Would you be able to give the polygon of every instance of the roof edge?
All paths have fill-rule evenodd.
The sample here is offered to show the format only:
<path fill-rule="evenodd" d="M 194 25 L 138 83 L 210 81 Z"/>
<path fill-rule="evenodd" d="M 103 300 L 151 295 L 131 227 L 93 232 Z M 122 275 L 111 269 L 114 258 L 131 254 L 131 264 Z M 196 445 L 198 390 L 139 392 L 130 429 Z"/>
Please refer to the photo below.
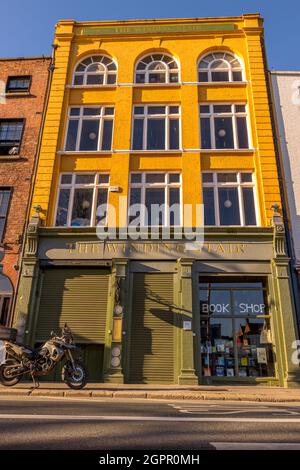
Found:
<path fill-rule="evenodd" d="M 200 17 L 185 17 L 163 18 L 153 18 L 117 20 L 98 20 L 78 21 L 74 19 L 62 19 L 57 22 L 55 26 L 66 24 L 77 26 L 81 26 L 85 25 L 89 26 L 101 24 L 106 25 L 118 25 L 146 23 L 158 23 L 163 22 L 168 23 L 177 22 L 175 23 L 186 22 L 191 22 L 195 21 L 204 22 L 210 21 L 217 22 L 221 22 L 230 20 L 233 21 L 241 21 L 246 18 L 256 18 L 263 19 L 263 16 L 259 12 L 255 13 L 248 13 L 242 14 L 238 16 L 222 16 Z"/>
<path fill-rule="evenodd" d="M 273 70 L 269 70 L 270 74 L 275 75 L 300 75 L 300 71 L 287 71 Z"/>
<path fill-rule="evenodd" d="M 0 61 L 14 61 L 31 60 L 46 60 L 51 59 L 51 56 L 43 55 L 41 56 L 32 56 L 10 57 L 0 57 Z"/>

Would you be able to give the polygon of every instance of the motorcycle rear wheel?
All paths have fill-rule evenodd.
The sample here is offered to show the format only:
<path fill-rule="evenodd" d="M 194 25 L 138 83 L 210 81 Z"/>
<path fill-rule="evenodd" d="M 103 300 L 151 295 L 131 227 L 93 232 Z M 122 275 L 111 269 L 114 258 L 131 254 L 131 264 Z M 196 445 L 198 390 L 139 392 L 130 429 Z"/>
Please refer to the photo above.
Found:
<path fill-rule="evenodd" d="M 19 375 L 15 377 L 10 375 L 11 367 L 6 367 L 15 365 L 19 367 L 20 363 L 14 359 L 10 359 L 0 366 L 0 380 L 1 384 L 8 387 L 16 385 L 21 380 L 22 376 L 23 375 Z"/>
<path fill-rule="evenodd" d="M 62 370 L 62 380 L 71 388 L 77 390 L 82 389 L 86 385 L 88 378 L 86 367 L 83 363 L 79 361 L 75 361 L 75 371 L 71 363 L 72 362 L 67 362 L 64 366 Z"/>

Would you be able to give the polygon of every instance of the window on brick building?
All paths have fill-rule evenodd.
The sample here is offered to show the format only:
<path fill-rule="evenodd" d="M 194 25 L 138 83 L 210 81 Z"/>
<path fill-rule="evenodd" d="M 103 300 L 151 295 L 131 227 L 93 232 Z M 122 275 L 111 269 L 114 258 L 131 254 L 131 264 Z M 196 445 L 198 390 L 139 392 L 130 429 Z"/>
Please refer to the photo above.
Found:
<path fill-rule="evenodd" d="M 29 92 L 31 81 L 31 76 L 12 76 L 8 78 L 6 90 L 7 93 L 24 93 Z"/>
<path fill-rule="evenodd" d="M 114 107 L 92 106 L 88 107 L 71 107 L 69 111 L 68 126 L 65 147 L 65 151 L 111 151 L 112 139 L 114 112 Z"/>
<path fill-rule="evenodd" d="M 109 174 L 103 173 L 62 173 L 60 179 L 55 220 L 55 226 L 91 226 L 102 225 L 106 223 L 109 183 Z"/>
<path fill-rule="evenodd" d="M 243 69 L 241 64 L 237 57 L 233 55 L 226 52 L 221 52 L 216 52 L 210 53 L 200 59 L 198 66 L 198 78 L 199 82 L 239 82 L 243 81 Z"/>
<path fill-rule="evenodd" d="M 22 137 L 24 125 L 24 121 L 21 119 L 13 120 L 15 119 L 0 119 L 0 155 L 9 155 L 13 156 L 15 155 L 19 155 Z"/>
<path fill-rule="evenodd" d="M 9 316 L 10 305 L 11 301 L 11 296 L 2 296 L 0 293 L 0 325 L 7 325 Z"/>
<path fill-rule="evenodd" d="M 130 191 L 128 213 L 128 222 L 134 225 L 146 227 L 149 226 L 179 226 L 182 224 L 181 203 L 181 174 L 177 172 L 163 173 L 165 172 L 135 172 L 130 174 Z"/>
<path fill-rule="evenodd" d="M 153 105 L 141 106 L 134 106 L 133 133 L 132 146 L 133 150 L 175 150 L 180 148 L 180 107 L 176 105 L 164 106 L 166 105 Z"/>
<path fill-rule="evenodd" d="M 256 226 L 258 218 L 257 215 L 257 207 L 255 193 L 255 189 L 254 174 L 250 172 L 219 172 L 215 173 L 207 172 L 203 172 L 202 176 L 204 213 L 204 221 L 205 225 L 220 226 Z"/>
<path fill-rule="evenodd" d="M 249 133 L 248 129 L 246 105 L 244 104 L 200 104 L 200 111 L 201 145 L 202 149 L 249 149 Z"/>
<path fill-rule="evenodd" d="M 179 83 L 179 66 L 175 59 L 170 55 L 154 53 L 146 56 L 140 60 L 137 64 L 135 74 L 135 83 L 140 84 L 147 83 L 151 84 L 170 83 Z"/>
<path fill-rule="evenodd" d="M 73 79 L 73 85 L 80 86 L 93 86 L 112 85 L 116 84 L 117 72 L 117 66 L 115 62 L 111 57 L 101 55 L 99 56 L 94 56 L 88 57 L 81 61 L 76 67 Z"/>
<path fill-rule="evenodd" d="M 7 189 L 4 188 L 0 189 L 0 243 L 2 243 L 6 222 L 9 204 L 10 199 L 11 195 L 11 191 L 9 188 Z"/>

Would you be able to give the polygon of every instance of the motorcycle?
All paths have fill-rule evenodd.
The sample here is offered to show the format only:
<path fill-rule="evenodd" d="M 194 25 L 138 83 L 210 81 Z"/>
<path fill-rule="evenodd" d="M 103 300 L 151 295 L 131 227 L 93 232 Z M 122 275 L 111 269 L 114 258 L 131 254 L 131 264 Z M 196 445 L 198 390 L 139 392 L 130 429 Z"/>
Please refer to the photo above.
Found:
<path fill-rule="evenodd" d="M 78 359 L 74 359 L 73 354 L 78 348 L 75 344 L 73 336 L 69 327 L 65 324 L 61 331 L 61 337 L 51 331 L 51 338 L 38 348 L 33 349 L 21 344 L 18 344 L 14 341 L 4 341 L 6 352 L 6 360 L 0 367 L 0 382 L 5 386 L 13 386 L 17 384 L 24 375 L 30 375 L 34 384 L 34 388 L 39 388 L 39 383 L 36 377 L 47 375 L 57 366 L 59 362 L 66 360 L 62 370 L 62 379 L 70 388 L 78 390 L 84 387 L 87 382 L 87 371 L 83 363 Z"/>

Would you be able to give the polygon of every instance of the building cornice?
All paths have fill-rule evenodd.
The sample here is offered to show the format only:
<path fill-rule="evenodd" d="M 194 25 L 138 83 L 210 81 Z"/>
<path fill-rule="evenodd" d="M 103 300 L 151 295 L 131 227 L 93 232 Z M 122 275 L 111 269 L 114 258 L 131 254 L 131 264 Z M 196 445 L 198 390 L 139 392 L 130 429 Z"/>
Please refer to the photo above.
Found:
<path fill-rule="evenodd" d="M 222 23 L 230 21 L 231 22 L 244 22 L 248 24 L 262 21 L 261 13 L 254 13 L 252 14 L 246 14 L 238 16 L 203 17 L 168 18 L 157 18 L 139 19 L 117 20 L 93 21 L 77 21 L 68 19 L 58 21 L 57 26 L 70 26 L 81 27 L 85 26 L 90 27 L 103 25 L 104 26 L 119 26 L 151 24 L 155 25 L 164 24 L 209 23 Z"/>
<path fill-rule="evenodd" d="M 211 239 L 219 237 L 223 239 L 228 238 L 243 238 L 241 239 L 249 238 L 256 239 L 260 238 L 270 240 L 272 239 L 274 230 L 273 227 L 237 227 L 233 228 L 227 227 L 206 227 L 204 231 L 204 239 Z M 75 236 L 81 238 L 96 236 L 96 227 L 39 227 L 39 237 L 69 237 Z M 155 243 L 167 241 L 165 240 L 152 240 Z M 149 233 L 151 233 L 151 229 L 149 229 Z M 124 239 L 120 239 L 120 241 L 124 241 Z M 172 230 L 169 231 L 172 235 Z M 118 234 L 118 227 L 116 231 Z M 151 239 L 145 241 L 151 241 Z"/>
<path fill-rule="evenodd" d="M 106 37 L 116 36 L 139 37 L 140 35 L 153 37 L 165 35 L 169 37 L 173 35 L 184 34 L 193 35 L 220 34 L 224 35 L 233 34 L 260 34 L 262 31 L 263 20 L 259 13 L 238 16 L 218 17 L 192 18 L 171 18 L 111 21 L 87 21 L 63 20 L 59 21 L 56 25 L 56 38 L 60 39 L 64 38 L 72 39 L 72 34 L 84 41 L 85 38 L 100 37 L 102 41 Z"/>

